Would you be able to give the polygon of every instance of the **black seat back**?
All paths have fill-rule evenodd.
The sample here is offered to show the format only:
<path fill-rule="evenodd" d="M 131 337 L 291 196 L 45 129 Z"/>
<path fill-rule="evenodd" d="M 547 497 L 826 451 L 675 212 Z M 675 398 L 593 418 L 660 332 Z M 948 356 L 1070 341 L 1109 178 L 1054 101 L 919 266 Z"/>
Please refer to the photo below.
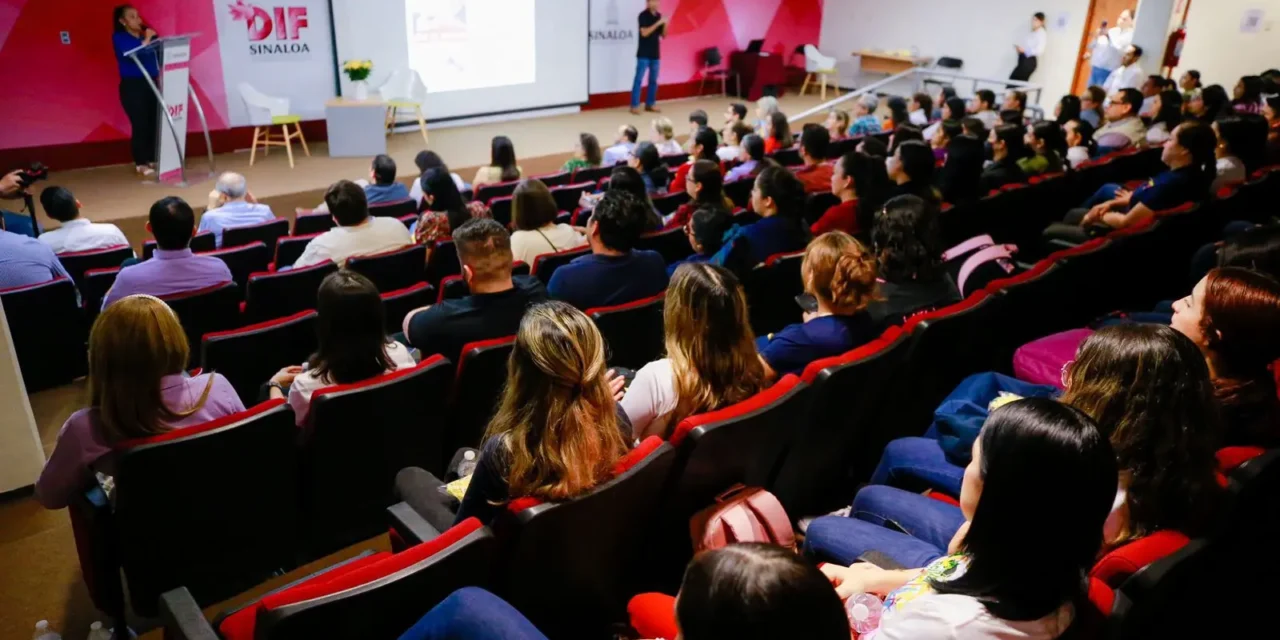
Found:
<path fill-rule="evenodd" d="M 350 257 L 347 262 L 347 268 L 368 277 L 382 292 L 403 289 L 424 281 L 425 275 L 424 269 L 426 257 L 424 245 L 415 244 L 410 246 L 370 255 Z"/>
<path fill-rule="evenodd" d="M 319 213 L 302 213 L 301 211 L 296 214 L 292 234 L 294 236 L 299 236 L 316 234 L 325 232 L 335 227 L 336 223 L 331 214 L 325 212 Z"/>
<path fill-rule="evenodd" d="M 317 349 L 316 324 L 317 313 L 313 311 L 301 311 L 293 315 L 232 330 L 209 333 L 204 336 L 201 348 L 201 368 L 206 372 L 216 372 L 227 378 L 247 407 L 258 400 L 260 387 L 283 367 L 303 364 Z"/>
<path fill-rule="evenodd" d="M 58 254 L 57 257 L 79 289 L 83 292 L 85 273 L 89 270 L 119 268 L 124 260 L 134 257 L 132 249 L 128 245 L 95 250 Z"/>
<path fill-rule="evenodd" d="M 254 324 L 268 320 L 289 316 L 302 311 L 316 308 L 317 292 L 320 285 L 326 277 L 337 270 L 337 264 L 330 262 L 305 267 L 275 272 L 263 272 L 252 274 L 248 280 L 243 311 L 243 323 Z"/>
<path fill-rule="evenodd" d="M 190 365 L 195 366 L 199 361 L 202 342 L 204 334 L 227 330 L 240 326 L 239 303 L 240 297 L 235 283 L 229 282 L 191 291 L 159 297 L 175 312 L 183 327 L 187 337 L 191 354 Z"/>
<path fill-rule="evenodd" d="M 438 286 L 441 280 L 448 276 L 461 274 L 461 265 L 453 239 L 443 239 L 435 242 L 427 259 L 425 271 L 425 278 L 428 283 Z"/>
<path fill-rule="evenodd" d="M 743 276 L 743 286 L 749 303 L 752 328 L 756 335 L 767 335 L 802 320 L 802 311 L 793 298 L 803 292 L 800 270 L 804 256 L 802 251 L 786 254 L 778 254 L 770 257 L 763 263 L 756 266 Z"/>
<path fill-rule="evenodd" d="M 690 202 L 690 195 L 685 191 L 681 190 L 662 195 L 658 195 L 651 198 L 655 208 L 664 216 L 672 214 L 682 205 Z"/>
<path fill-rule="evenodd" d="M 533 177 L 540 181 L 549 188 L 569 184 L 573 182 L 573 171 L 562 171 L 557 173 Z M 593 188 L 595 180 L 591 180 Z"/>
<path fill-rule="evenodd" d="M 205 255 L 219 258 L 226 263 L 237 286 L 237 294 L 242 297 L 250 275 L 267 270 L 272 254 L 264 243 L 256 241 L 247 245 L 208 252 Z"/>
<path fill-rule="evenodd" d="M 811 225 L 819 220 L 828 209 L 840 203 L 839 197 L 829 192 L 807 194 L 806 201 L 805 220 L 807 225 Z"/>
<path fill-rule="evenodd" d="M 193 235 L 189 247 L 194 253 L 202 253 L 213 251 L 217 248 L 215 235 L 211 230 Z M 142 256 L 143 260 L 150 259 L 157 247 L 156 240 L 146 240 L 143 245 L 143 252 Z"/>
<path fill-rule="evenodd" d="M 586 182 L 598 182 L 609 177 L 616 166 L 608 166 L 592 167 L 576 169 L 573 173 L 571 182 L 575 183 Z"/>
<path fill-rule="evenodd" d="M 485 430 L 497 407 L 505 387 L 508 360 L 513 349 L 515 337 L 511 336 L 466 344 L 461 349 L 451 404 L 451 417 L 447 451 L 452 451 L 462 447 L 479 447 Z"/>
<path fill-rule="evenodd" d="M 399 218 L 403 216 L 418 213 L 418 203 L 410 199 L 406 199 L 396 201 L 376 204 L 372 204 L 368 206 L 369 215 L 375 217 L 386 217 Z"/>
<path fill-rule="evenodd" d="M 621 305 L 590 309 L 585 312 L 595 323 L 606 341 L 609 365 L 638 369 L 651 362 L 660 358 L 664 352 L 664 321 L 663 316 L 665 292 L 653 296 Z"/>
<path fill-rule="evenodd" d="M 492 198 L 511 195 L 519 183 L 519 180 L 506 182 L 487 184 L 481 186 L 475 189 L 475 195 L 474 200 L 487 204 Z"/>
<path fill-rule="evenodd" d="M 489 201 L 488 205 L 492 219 L 505 227 L 510 227 L 513 219 L 513 196 L 502 196 L 496 197 Z"/>
<path fill-rule="evenodd" d="M 636 243 L 635 249 L 657 251 L 668 264 L 682 260 L 692 255 L 693 249 L 684 228 L 677 228 L 647 233 L 641 236 Z"/>
<path fill-rule="evenodd" d="M 386 323 L 387 334 L 394 334 L 401 331 L 404 318 L 412 311 L 430 305 L 436 301 L 435 288 L 423 281 L 410 287 L 394 291 L 390 291 L 382 294 Z"/>
<path fill-rule="evenodd" d="M 539 255 L 535 257 L 531 273 L 538 278 L 545 284 L 549 283 L 552 275 L 555 270 L 577 258 L 591 253 L 590 247 L 580 247 L 563 251 Z"/>
<path fill-rule="evenodd" d="M 750 195 L 754 185 L 754 180 L 747 178 L 743 178 L 723 184 L 724 193 L 733 202 L 736 207 L 747 207 L 750 200 Z"/>
<path fill-rule="evenodd" d="M 579 200 L 583 194 L 591 191 L 595 186 L 594 182 L 586 181 L 580 181 L 573 184 L 564 185 L 551 188 L 551 193 L 555 201 L 559 211 L 566 211 L 573 212 L 579 205 Z"/>
<path fill-rule="evenodd" d="M 285 237 L 278 240 L 274 261 L 277 269 L 294 265 L 303 254 L 310 241 L 322 233 L 315 233 L 309 235 L 293 236 Z"/>
<path fill-rule="evenodd" d="M 279 238 L 289 235 L 289 221 L 283 218 L 279 218 L 271 221 L 253 225 L 227 228 L 223 232 L 222 248 L 226 249 L 250 244 L 254 242 L 261 242 L 267 247 L 268 255 L 274 256 L 277 242 Z"/>
<path fill-rule="evenodd" d="M 78 303 L 75 285 L 69 279 L 60 278 L 43 283 L 0 290 L 0 301 L 3 305 L 10 335 L 27 392 L 31 393 L 66 383 L 85 374 L 87 369 L 86 348 L 88 329 L 84 315 Z"/>

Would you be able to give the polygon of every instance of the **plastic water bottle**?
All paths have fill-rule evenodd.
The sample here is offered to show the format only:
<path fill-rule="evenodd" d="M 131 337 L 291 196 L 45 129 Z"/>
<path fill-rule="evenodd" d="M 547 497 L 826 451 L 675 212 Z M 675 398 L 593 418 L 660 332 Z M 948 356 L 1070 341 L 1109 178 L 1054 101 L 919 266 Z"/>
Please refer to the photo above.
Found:
<path fill-rule="evenodd" d="M 61 640 L 61 636 L 56 631 L 52 630 L 47 620 L 41 620 L 36 623 L 33 636 L 33 640 Z"/>
<path fill-rule="evenodd" d="M 473 474 L 477 464 L 477 460 L 476 452 L 472 450 L 466 450 L 463 455 L 463 460 L 459 463 L 457 471 L 459 478 L 466 477 Z"/>
<path fill-rule="evenodd" d="M 91 624 L 87 640 L 113 640 L 114 635 L 112 631 L 104 627 L 102 622 L 96 621 Z"/>
<path fill-rule="evenodd" d="M 865 634 L 878 629 L 883 609 L 883 604 L 879 597 L 866 593 L 860 593 L 848 599 L 845 604 L 851 628 L 859 634 Z"/>

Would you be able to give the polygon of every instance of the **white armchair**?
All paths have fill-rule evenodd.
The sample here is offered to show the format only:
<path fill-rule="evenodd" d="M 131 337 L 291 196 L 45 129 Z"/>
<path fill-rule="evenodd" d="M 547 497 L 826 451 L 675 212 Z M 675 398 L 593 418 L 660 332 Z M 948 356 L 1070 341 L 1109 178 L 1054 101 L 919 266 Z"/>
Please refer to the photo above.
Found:
<path fill-rule="evenodd" d="M 387 104 L 386 127 L 389 135 L 395 125 L 399 109 L 411 110 L 416 117 L 425 144 L 428 138 L 427 128 L 422 108 L 426 98 L 427 89 L 419 74 L 412 69 L 400 68 L 395 71 L 389 77 L 377 90 Z"/>
<path fill-rule="evenodd" d="M 814 46 L 810 44 L 805 44 L 804 49 L 806 77 L 801 90 L 801 95 L 805 94 L 811 81 L 821 83 L 821 99 L 825 102 L 829 78 L 837 74 L 837 60 L 832 57 L 825 56 Z M 838 97 L 841 94 L 837 85 L 831 84 Z"/>
<path fill-rule="evenodd" d="M 255 126 L 251 151 L 250 165 L 256 161 L 256 150 L 260 144 L 264 149 L 264 155 L 269 155 L 270 146 L 282 146 L 286 148 L 291 168 L 295 166 L 291 143 L 294 138 L 298 138 L 306 155 L 311 156 L 300 127 L 301 117 L 290 113 L 290 100 L 286 98 L 270 96 L 261 92 L 247 82 L 240 82 L 238 89 L 249 116 L 249 122 Z M 281 133 L 278 137 L 271 134 L 271 128 L 277 125 L 281 127 Z M 291 133 L 288 125 L 294 125 Z"/>

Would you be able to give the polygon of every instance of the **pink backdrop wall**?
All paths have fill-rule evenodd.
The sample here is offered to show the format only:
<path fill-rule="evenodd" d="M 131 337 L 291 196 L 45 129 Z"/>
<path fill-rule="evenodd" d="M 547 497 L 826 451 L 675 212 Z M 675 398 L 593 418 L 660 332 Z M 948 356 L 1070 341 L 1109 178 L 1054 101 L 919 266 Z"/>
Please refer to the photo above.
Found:
<path fill-rule="evenodd" d="M 6 69 L 10 79 L 0 100 L 0 122 L 4 122 L 4 135 L 0 137 L 0 149 L 126 140 L 129 122 L 118 100 L 119 75 L 111 42 L 113 8 L 124 0 L 0 0 L 0 69 Z M 212 130 L 227 128 L 226 99 L 212 3 L 208 0 L 133 0 L 145 21 L 162 34 L 201 33 L 193 42 L 191 61 L 192 80 Z M 71 44 L 65 45 L 59 41 L 61 31 L 70 32 Z M 199 129 L 199 119 L 193 115 L 189 121 L 192 132 Z"/>
<path fill-rule="evenodd" d="M 821 28 L 823 0 L 662 0 L 661 13 L 672 18 L 662 45 L 661 85 L 696 81 L 699 65 L 698 53 L 711 46 L 717 46 L 726 59 L 731 52 L 745 49 L 751 40 L 761 38 L 766 39 L 766 51 L 783 56 L 784 62 L 790 61 L 790 54 L 799 44 L 818 44 Z"/>

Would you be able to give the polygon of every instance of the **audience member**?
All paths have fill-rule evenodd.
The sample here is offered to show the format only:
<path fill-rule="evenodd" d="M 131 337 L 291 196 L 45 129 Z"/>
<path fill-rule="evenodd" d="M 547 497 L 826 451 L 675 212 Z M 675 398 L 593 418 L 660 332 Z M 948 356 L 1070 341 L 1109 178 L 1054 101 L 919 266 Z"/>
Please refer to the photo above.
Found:
<path fill-rule="evenodd" d="M 195 218 L 191 207 L 181 198 L 170 196 L 155 202 L 150 209 L 147 230 L 153 234 L 157 247 L 151 259 L 122 268 L 103 302 L 104 309 L 120 299 L 137 294 L 163 296 L 200 289 L 234 280 L 227 264 L 217 257 L 193 254 L 188 245 L 195 230 Z"/>
<path fill-rule="evenodd" d="M 883 125 L 875 113 L 879 106 L 879 98 L 872 94 L 866 94 L 854 102 L 852 108 L 852 122 L 848 131 L 849 137 L 859 137 L 878 133 L 883 130 Z"/>
<path fill-rule="evenodd" d="M 1045 237 L 1083 242 L 1093 234 L 1136 225 L 1152 217 L 1155 212 L 1170 209 L 1190 201 L 1195 201 L 1207 195 L 1215 174 L 1214 168 L 1216 141 L 1211 128 L 1197 122 L 1186 122 L 1177 127 L 1172 138 L 1163 146 L 1162 160 L 1169 169 L 1153 178 L 1146 184 L 1130 192 L 1117 184 L 1104 185 L 1079 208 L 1069 212 L 1062 223 L 1053 223 L 1044 232 Z"/>
<path fill-rule="evenodd" d="M 683 229 L 694 253 L 687 257 L 668 264 L 666 269 L 669 278 L 673 275 L 680 265 L 688 263 L 704 263 L 710 261 L 723 245 L 724 236 L 731 226 L 731 214 L 722 206 L 709 206 L 695 210 Z"/>
<path fill-rule="evenodd" d="M 877 272 L 875 258 L 852 236 L 836 230 L 815 238 L 807 247 L 801 270 L 801 276 L 808 307 L 804 306 L 803 322 L 791 325 L 774 334 L 757 338 L 756 345 L 771 380 L 788 373 L 799 374 L 813 361 L 847 352 L 876 338 L 881 333 L 866 310 L 868 305 L 877 298 Z"/>
<path fill-rule="evenodd" d="M 1215 156 L 1216 160 L 1216 176 L 1210 188 L 1213 193 L 1224 187 L 1243 184 L 1249 176 L 1249 168 L 1241 155 L 1248 155 L 1252 157 L 1252 164 L 1256 167 L 1262 159 L 1264 140 L 1260 131 L 1255 131 L 1253 126 L 1242 117 L 1233 115 L 1213 122 L 1211 126 L 1216 138 Z"/>
<path fill-rule="evenodd" d="M 1200 95 L 1203 88 L 1201 80 L 1201 73 L 1197 70 L 1188 70 L 1179 78 L 1178 87 L 1181 91 L 1185 102 L 1189 102 L 1194 98 Z"/>
<path fill-rule="evenodd" d="M 693 213 L 700 208 L 717 207 L 729 212 L 734 208 L 733 203 L 723 193 L 723 180 L 718 163 L 706 159 L 694 162 L 693 169 L 685 174 L 684 190 L 690 197 L 690 201 L 681 205 L 669 216 L 664 219 L 664 228 L 669 229 L 685 227 Z"/>
<path fill-rule="evenodd" d="M 542 302 L 529 308 L 520 322 L 508 368 L 508 375 L 496 412 L 488 426 L 477 465 L 452 523 L 475 517 L 487 524 L 512 500 L 523 496 L 559 502 L 584 494 L 611 477 L 615 461 L 627 451 L 634 436 L 614 396 L 617 392 L 606 368 L 604 340 L 592 321 L 580 311 L 560 302 Z M 423 469 L 409 468 L 398 473 L 395 485 L 400 496 L 442 532 L 452 524 L 443 516 L 442 502 L 450 499 L 440 489 L 440 482 Z"/>
<path fill-rule="evenodd" d="M 1102 155 L 1118 150 L 1146 145 L 1146 128 L 1143 122 L 1137 115 L 1142 99 L 1140 92 L 1135 89 L 1124 89 L 1115 93 L 1106 107 L 1106 124 L 1096 131 L 1095 137 Z"/>
<path fill-rule="evenodd" d="M 600 167 L 603 161 L 602 154 L 599 143 L 595 136 L 590 133 L 580 133 L 574 151 L 574 156 L 565 162 L 561 168 L 561 172 L 575 171 L 579 169 Z"/>
<path fill-rule="evenodd" d="M 908 317 L 917 313 L 932 310 L 960 300 L 961 296 L 955 284 L 942 265 L 942 251 L 937 208 L 918 196 L 908 195 L 891 198 L 875 217 L 871 235 L 872 247 L 877 259 L 880 282 L 880 300 L 871 303 L 868 308 L 877 328 L 900 324 Z"/>
<path fill-rule="evenodd" d="M 934 96 L 932 120 L 940 120 L 945 118 L 942 112 L 942 108 L 948 100 L 958 97 L 954 85 L 940 85 L 938 93 Z M 964 113 L 964 108 L 958 112 Z"/>
<path fill-rule="evenodd" d="M 1147 144 L 1151 146 L 1161 145 L 1168 141 L 1174 128 L 1183 121 L 1182 113 L 1183 109 L 1181 94 L 1175 90 L 1166 89 L 1152 97 L 1152 111 L 1150 125 L 1147 130 L 1146 139 Z"/>
<path fill-rule="evenodd" d="M 718 139 L 714 131 L 708 127 L 701 127 L 691 137 L 691 151 L 689 160 L 677 168 L 671 183 L 676 189 L 685 184 L 688 174 L 692 169 L 695 162 L 703 159 L 714 163 L 719 171 L 723 174 L 723 168 L 717 155 Z"/>
<path fill-rule="evenodd" d="M 417 203 L 421 203 L 424 196 L 421 184 L 421 179 L 430 169 L 437 168 L 444 169 L 450 176 L 459 192 L 465 191 L 467 186 L 461 177 L 456 173 L 450 171 L 439 155 L 433 151 L 422 150 L 415 157 L 415 164 L 419 172 L 419 178 L 412 183 L 409 194 L 410 199 Z"/>
<path fill-rule="evenodd" d="M 1266 98 L 1262 113 L 1268 124 L 1267 143 L 1267 154 L 1269 163 L 1280 163 L 1280 95 L 1271 95 Z"/>
<path fill-rule="evenodd" d="M 806 125 L 800 144 L 799 152 L 803 165 L 793 170 L 795 174 L 804 185 L 807 192 L 814 193 L 829 191 L 833 172 L 831 164 L 826 161 L 830 144 L 830 135 L 826 129 L 819 125 Z"/>
<path fill-rule="evenodd" d="M 1139 111 L 1139 117 L 1148 120 L 1154 117 L 1157 111 L 1155 103 L 1155 99 L 1163 89 L 1164 77 L 1157 75 L 1148 75 L 1139 88 L 1139 90 L 1143 97 L 1143 101 Z"/>
<path fill-rule="evenodd" d="M 1246 445 L 1273 448 L 1280 445 L 1280 403 L 1277 399 L 1276 380 L 1270 368 L 1280 356 L 1280 334 L 1274 330 L 1280 323 L 1280 284 L 1271 275 L 1239 267 L 1224 267 L 1211 270 L 1196 286 L 1190 295 L 1174 303 L 1171 327 L 1194 341 L 1204 354 L 1212 380 L 1214 393 L 1222 410 L 1224 427 L 1219 444 L 1230 446 Z"/>
<path fill-rule="evenodd" d="M 933 185 L 933 178 L 936 164 L 932 151 L 927 144 L 918 140 L 908 140 L 898 146 L 896 152 L 885 161 L 888 177 L 896 186 L 892 187 L 889 196 L 914 195 L 923 199 L 936 208 L 941 206 L 941 196 Z"/>
<path fill-rule="evenodd" d="M 457 299 L 447 299 L 435 304 L 412 311 L 404 317 L 402 329 L 409 343 L 424 354 L 440 354 L 457 363 L 463 345 L 473 342 L 514 335 L 528 306 L 546 299 L 546 291 L 539 279 L 530 277 L 513 278 L 511 245 L 507 230 L 494 220 L 480 219 L 466 223 L 454 233 L 454 242 L 462 268 L 462 277 L 469 287 L 469 296 Z"/>
<path fill-rule="evenodd" d="M 1103 124 L 1105 118 L 1104 105 L 1106 98 L 1105 90 L 1098 86 L 1090 86 L 1080 95 L 1081 107 L 1081 120 L 1088 123 L 1096 129 Z"/>
<path fill-rule="evenodd" d="M 746 138 L 753 134 L 750 126 L 743 122 L 737 122 L 726 128 L 724 133 L 725 145 L 719 147 L 716 152 L 719 160 L 724 163 L 738 161 L 743 154 L 741 146 Z M 761 151 L 763 155 L 763 145 Z"/>
<path fill-rule="evenodd" d="M 891 136 L 888 148 L 888 154 L 892 156 L 901 144 L 908 141 L 926 141 L 920 128 L 914 125 L 907 124 L 897 127 L 893 132 Z"/>
<path fill-rule="evenodd" d="M 1060 126 L 1054 121 L 1042 121 L 1028 127 L 1024 140 L 1031 154 L 1018 161 L 1018 166 L 1027 177 L 1049 173 L 1061 173 L 1064 169 L 1064 157 L 1067 151 L 1067 145 Z"/>
<path fill-rule="evenodd" d="M 248 190 L 245 177 L 239 173 L 225 172 L 219 176 L 214 190 L 209 195 L 209 205 L 206 211 L 201 215 L 197 233 L 210 232 L 214 234 L 216 246 L 221 248 L 224 229 L 254 225 L 271 222 L 277 219 L 268 205 L 258 203 Z M 374 167 L 376 172 L 378 159 L 374 159 Z M 394 181 L 394 164 L 392 164 L 392 178 Z M 378 156 L 390 161 L 390 157 Z"/>
<path fill-rule="evenodd" d="M 1108 94 L 1113 96 L 1123 90 L 1130 89 L 1137 90 L 1141 85 L 1146 75 L 1138 64 L 1144 52 L 1141 46 L 1130 44 L 1124 51 L 1120 66 L 1110 74 L 1102 86 L 1103 90 Z M 1135 103 L 1135 113 L 1140 103 Z"/>
<path fill-rule="evenodd" d="M 763 96 L 757 101 L 755 111 L 756 121 L 753 126 L 754 130 L 763 137 L 771 121 L 772 115 L 780 110 L 777 98 L 772 96 Z"/>
<path fill-rule="evenodd" d="M 627 192 L 608 190 L 595 208 L 587 225 L 587 235 L 592 254 L 580 257 L 556 270 L 552 276 L 547 288 L 552 298 L 569 303 L 582 310 L 625 303 L 655 295 L 666 289 L 668 281 L 665 262 L 660 254 L 654 251 L 633 249 L 644 229 L 647 215 L 644 203 Z"/>
<path fill-rule="evenodd" d="M 746 400 L 767 386 L 765 371 L 756 353 L 745 295 L 737 278 L 727 269 L 703 263 L 683 265 L 675 271 L 664 302 L 665 358 L 647 364 L 639 370 L 620 403 L 632 425 L 636 441 L 654 435 L 668 439 L 679 422 L 689 416 L 708 412 Z"/>
<path fill-rule="evenodd" d="M 680 155 L 684 153 L 693 153 L 693 147 L 695 143 L 695 136 L 701 129 L 709 127 L 709 116 L 704 110 L 698 109 L 691 112 L 688 119 L 689 125 L 689 133 L 684 146 L 681 151 L 673 155 Z"/>
<path fill-rule="evenodd" d="M 766 129 L 765 144 L 765 151 L 767 155 L 772 154 L 778 151 L 791 148 L 795 144 L 786 115 L 775 111 L 770 117 L 769 123 Z"/>
<path fill-rule="evenodd" d="M 963 134 L 963 125 L 958 121 L 940 121 L 935 127 L 931 127 L 936 133 L 928 139 L 929 144 L 933 151 L 935 160 L 939 162 L 944 162 L 947 156 L 947 152 L 951 142 L 955 138 Z"/>
<path fill-rule="evenodd" d="M 739 156 L 740 163 L 729 171 L 725 177 L 725 183 L 732 182 L 742 179 L 754 179 L 763 168 L 762 164 L 765 160 L 765 141 L 760 135 L 752 134 L 743 137 L 741 145 L 741 152 Z"/>
<path fill-rule="evenodd" d="M 828 132 L 831 141 L 838 141 L 846 138 L 850 123 L 849 115 L 844 110 L 834 109 L 829 110 L 826 120 L 823 125 Z"/>
<path fill-rule="evenodd" d="M 954 204 L 971 203 L 987 194 L 981 190 L 985 156 L 985 148 L 981 139 L 963 133 L 953 138 L 949 144 L 945 163 L 939 172 L 938 185 L 943 201 Z"/>
<path fill-rule="evenodd" d="M 1000 124 L 1005 124 L 1019 126 L 1023 126 L 1025 123 L 1025 118 L 1021 112 L 1011 109 L 999 111 L 999 120 Z"/>
<path fill-rule="evenodd" d="M 1020 119 L 1024 117 L 1027 106 L 1027 96 L 1025 92 L 1016 90 L 1005 93 L 1004 100 L 1001 111 L 1013 111 L 1017 113 Z"/>
<path fill-rule="evenodd" d="M 985 89 L 976 91 L 970 111 L 973 116 L 980 120 L 986 129 L 993 129 L 999 122 L 999 113 L 994 109 L 996 99 L 993 91 Z"/>
<path fill-rule="evenodd" d="M 1065 126 L 1068 121 L 1081 119 L 1082 103 L 1080 97 L 1070 94 L 1066 94 L 1061 99 L 1055 108 L 1055 121 L 1061 126 Z"/>
<path fill-rule="evenodd" d="M 370 183 L 364 186 L 367 203 L 373 205 L 402 201 L 409 199 L 409 192 L 405 185 L 396 181 L 397 165 L 389 155 L 382 154 L 375 157 L 372 162 L 370 174 Z"/>
<path fill-rule="evenodd" d="M 88 406 L 73 413 L 62 426 L 52 453 L 35 485 L 35 498 L 47 509 L 65 508 L 73 496 L 93 485 L 97 472 L 110 476 L 115 474 L 113 447 L 124 441 L 157 435 L 243 411 L 245 407 L 228 381 L 217 372 L 188 376 L 189 347 L 186 335 L 176 315 L 163 301 L 149 295 L 128 295 L 101 312 L 90 331 L 88 353 Z"/>
<path fill-rule="evenodd" d="M 1263 79 L 1259 76 L 1249 75 L 1239 79 L 1233 90 L 1232 108 L 1235 113 L 1257 115 L 1261 113 L 1262 103 Z"/>
<path fill-rule="evenodd" d="M 512 142 L 508 137 L 499 135 L 493 138 L 491 144 L 491 157 L 489 165 L 479 168 L 472 182 L 473 188 L 477 189 L 486 184 L 490 184 L 514 181 L 520 179 L 522 172 L 521 168 L 517 165 L 516 154 Z"/>
<path fill-rule="evenodd" d="M 396 370 L 411 368 L 417 364 L 407 348 L 399 342 L 388 339 L 385 330 L 385 310 L 377 287 L 363 275 L 347 270 L 341 270 L 326 276 L 318 289 L 316 326 L 317 350 L 308 359 L 305 367 L 296 365 L 283 368 L 272 377 L 268 384 L 269 398 L 287 398 L 299 427 L 306 427 L 313 392 L 324 387 L 356 383 Z"/>
<path fill-rule="evenodd" d="M 538 255 L 568 250 L 585 245 L 587 239 L 570 225 L 556 222 L 559 209 L 549 189 L 539 179 L 525 179 L 518 184 L 513 194 L 512 213 L 514 230 L 509 239 L 514 260 L 532 265 Z"/>
<path fill-rule="evenodd" d="M 3 218 L 0 218 L 0 289 L 7 289 L 42 283 L 59 278 L 71 278 L 50 247 L 36 239 L 27 235 L 12 232 L 5 229 Z"/>
<path fill-rule="evenodd" d="M 128 240 L 116 225 L 105 223 L 95 223 L 81 216 L 81 204 L 67 188 L 56 186 L 49 186 L 40 193 L 39 201 L 47 216 L 61 223 L 57 229 L 46 231 L 40 234 L 39 241 L 45 244 L 55 253 L 70 253 L 118 247 L 129 246 Z"/>
<path fill-rule="evenodd" d="M 1230 114 L 1231 108 L 1230 101 L 1225 90 L 1222 86 L 1215 84 L 1204 88 L 1200 94 L 1192 99 L 1187 105 L 1188 113 L 1204 124 L 1210 124 L 1220 118 Z"/>
<path fill-rule="evenodd" d="M 458 229 L 471 218 L 489 217 L 489 210 L 478 203 L 465 204 L 450 173 L 446 167 L 430 169 L 424 173 L 418 182 L 425 206 L 413 228 L 412 235 L 415 243 L 426 245 L 428 253 L 433 250 L 436 242 L 449 238 L 453 230 Z"/>
<path fill-rule="evenodd" d="M 644 226 L 645 231 L 657 231 L 663 228 L 663 215 L 657 210 L 649 196 L 643 176 L 634 168 L 626 165 L 615 168 L 611 174 L 608 185 L 607 191 L 622 191 L 630 194 L 645 207 L 647 214 Z M 588 209 L 593 209 L 603 194 L 597 194 Z"/>
<path fill-rule="evenodd" d="M 809 240 L 809 233 L 804 221 L 806 198 L 804 185 L 792 172 L 782 167 L 774 165 L 765 168 L 756 178 L 751 196 L 751 209 L 762 218 L 751 224 L 734 226 L 725 236 L 724 245 L 712 260 L 714 264 L 728 267 L 736 273 L 742 273 L 763 262 L 772 255 L 802 250 Z"/>
<path fill-rule="evenodd" d="M 961 123 L 964 134 L 974 137 L 981 141 L 986 141 L 988 138 L 989 131 L 982 120 L 976 117 L 970 116 L 962 119 Z"/>
<path fill-rule="evenodd" d="M 932 140 L 944 123 L 951 122 L 960 127 L 962 121 L 966 116 L 966 107 L 963 99 L 956 97 L 950 97 L 942 104 L 941 119 L 928 127 L 922 132 L 923 139 Z"/>
<path fill-rule="evenodd" d="M 908 107 L 908 117 L 911 124 L 920 127 L 926 127 L 932 118 L 933 108 L 933 100 L 927 93 L 921 92 L 917 92 L 912 97 Z"/>
<path fill-rule="evenodd" d="M 937 546 L 862 520 L 827 516 L 813 521 L 805 540 L 806 555 L 837 561 L 822 567 L 843 599 L 864 592 L 887 596 L 877 638 L 953 638 L 967 640 L 998 637 L 1058 638 L 1068 631 L 1076 615 L 1076 603 L 1085 601 L 1085 575 L 1100 551 L 1102 526 L 1114 497 L 1118 474 L 1114 451 L 1092 420 L 1082 412 L 1051 400 L 1024 398 L 992 411 L 973 447 L 973 460 L 965 470 L 959 508 L 916 495 L 946 508 L 945 513 L 965 525 L 941 527 L 949 538 Z M 871 564 L 854 564 L 859 548 L 878 550 L 914 570 L 883 569 Z M 1043 559 L 1032 566 L 1026 563 L 1029 556 Z M 1045 491 L 1062 499 L 1045 501 Z"/>
<path fill-rule="evenodd" d="M 353 182 L 342 180 L 330 186 L 325 195 L 325 203 L 338 226 L 312 239 L 307 245 L 301 257 L 293 264 L 296 268 L 332 261 L 343 267 L 348 257 L 372 254 L 400 248 L 413 243 L 413 238 L 400 221 L 392 217 L 370 217 L 364 191 Z M 452 180 L 443 170 L 435 169 L 428 172 L 428 177 L 434 173 L 441 174 L 439 178 L 424 186 L 429 202 L 435 198 L 432 188 L 438 183 L 454 189 Z"/>
<path fill-rule="evenodd" d="M 835 164 L 830 182 L 830 192 L 840 198 L 840 203 L 832 206 L 810 227 L 810 232 L 816 236 L 832 231 L 841 231 L 855 236 L 868 233 L 873 216 L 883 205 L 889 190 L 889 181 L 884 162 L 861 152 L 854 151 L 844 155 Z"/>
<path fill-rule="evenodd" d="M 655 145 L 647 141 L 637 144 L 628 160 L 628 166 L 638 171 L 643 181 L 645 189 L 647 195 L 662 195 L 668 193 L 668 184 L 671 180 L 670 170 L 662 159 Z"/>
<path fill-rule="evenodd" d="M 630 125 L 623 125 L 619 129 L 614 145 L 604 150 L 602 166 L 613 166 L 627 160 L 632 154 L 637 144 L 639 134 L 636 128 Z"/>
<path fill-rule="evenodd" d="M 899 130 L 902 126 L 912 124 L 908 102 L 903 98 L 899 96 L 890 96 L 885 103 L 889 111 L 889 117 L 882 127 L 887 130 L 894 131 Z"/>
<path fill-rule="evenodd" d="M 734 125 L 738 123 L 742 123 L 750 127 L 750 123 L 746 123 L 746 118 L 749 110 L 745 104 L 735 102 L 728 106 L 724 115 L 724 131 L 726 131 Z"/>
<path fill-rule="evenodd" d="M 1134 33 L 1132 11 L 1125 9 L 1121 13 L 1114 27 L 1109 30 L 1100 27 L 1096 40 L 1089 51 L 1083 56 L 1091 61 L 1091 73 L 1089 79 L 1091 85 L 1102 85 L 1113 71 L 1120 66 L 1123 53 L 1132 42 Z M 1092 123 L 1095 127 L 1098 123 Z"/>
<path fill-rule="evenodd" d="M 1094 140 L 1094 127 L 1087 122 L 1082 120 L 1072 120 L 1065 125 L 1064 130 L 1066 141 L 1068 146 L 1067 155 L 1067 160 L 1073 169 L 1090 160 L 1096 153 L 1097 146 Z"/>
<path fill-rule="evenodd" d="M 655 144 L 661 156 L 670 156 L 681 155 L 685 153 L 680 143 L 674 139 L 674 126 L 670 119 L 665 117 L 660 117 L 651 121 L 651 141 Z"/>

